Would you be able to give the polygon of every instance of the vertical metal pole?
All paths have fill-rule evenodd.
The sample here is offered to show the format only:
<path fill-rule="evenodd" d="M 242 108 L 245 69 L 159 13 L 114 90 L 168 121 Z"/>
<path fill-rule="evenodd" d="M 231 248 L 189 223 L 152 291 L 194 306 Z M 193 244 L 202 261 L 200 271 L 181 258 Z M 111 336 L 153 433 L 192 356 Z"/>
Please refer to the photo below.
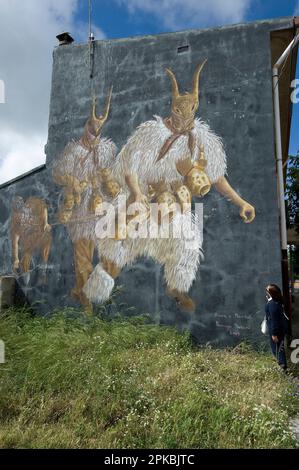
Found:
<path fill-rule="evenodd" d="M 94 67 L 94 36 L 92 32 L 92 0 L 89 0 L 89 55 L 90 75 L 90 79 L 93 79 Z M 92 92 L 93 94 L 93 89 Z"/>
<path fill-rule="evenodd" d="M 281 134 L 280 111 L 279 93 L 278 76 L 278 68 L 274 66 L 273 71 L 273 78 L 274 100 L 274 107 L 275 129 L 276 153 L 277 172 L 278 182 L 279 207 L 280 211 L 280 222 L 281 244 L 281 250 L 287 250 L 287 240 L 286 217 L 285 205 L 284 184 L 283 172 L 282 157 L 282 141 Z"/>
<path fill-rule="evenodd" d="M 281 124 L 280 117 L 279 85 L 279 77 L 278 73 L 281 66 L 287 59 L 289 55 L 297 44 L 299 40 L 299 35 L 298 33 L 285 50 L 274 66 L 272 75 L 273 79 L 274 107 L 275 131 L 276 155 L 278 186 L 278 195 L 280 218 L 281 253 L 282 257 L 281 259 L 282 267 L 283 292 L 286 304 L 286 309 L 289 316 L 291 315 L 291 306 L 289 288 L 289 275 L 288 264 L 287 241 L 286 214 L 285 207 L 285 202 L 284 179 L 283 175 L 282 152 Z"/>
<path fill-rule="evenodd" d="M 92 17 L 92 0 L 89 0 L 89 41 L 91 41 L 92 29 L 92 25 L 91 21 Z"/>
<path fill-rule="evenodd" d="M 281 254 L 282 283 L 283 293 L 285 301 L 285 306 L 287 314 L 290 318 L 291 314 L 291 307 L 289 291 L 288 257 L 287 252 L 287 235 L 286 220 L 285 201 L 284 180 L 283 176 L 282 153 L 281 125 L 280 120 L 279 84 L 278 68 L 274 66 L 273 71 L 274 106 L 275 130 L 276 152 L 277 175 L 278 181 L 278 197 L 280 217 Z"/>

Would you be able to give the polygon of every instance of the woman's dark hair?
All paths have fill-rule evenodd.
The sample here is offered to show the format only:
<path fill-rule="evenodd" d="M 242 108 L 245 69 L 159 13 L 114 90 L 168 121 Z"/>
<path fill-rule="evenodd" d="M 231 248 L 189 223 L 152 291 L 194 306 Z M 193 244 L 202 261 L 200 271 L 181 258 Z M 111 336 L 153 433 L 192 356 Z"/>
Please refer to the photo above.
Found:
<path fill-rule="evenodd" d="M 280 287 L 275 284 L 270 284 L 267 286 L 267 290 L 271 296 L 273 300 L 282 304 L 284 304 L 284 301 L 282 293 Z"/>

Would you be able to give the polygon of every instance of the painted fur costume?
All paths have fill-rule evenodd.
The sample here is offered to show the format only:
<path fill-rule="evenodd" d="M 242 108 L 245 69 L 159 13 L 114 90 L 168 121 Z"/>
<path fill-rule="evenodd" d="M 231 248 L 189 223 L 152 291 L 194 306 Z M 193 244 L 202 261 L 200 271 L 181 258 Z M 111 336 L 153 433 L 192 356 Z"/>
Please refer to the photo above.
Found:
<path fill-rule="evenodd" d="M 226 173 L 226 156 L 220 139 L 210 129 L 208 125 L 196 119 L 194 128 L 192 132 L 196 143 L 192 156 L 188 147 L 188 138 L 183 135 L 178 139 L 163 159 L 156 163 L 160 150 L 171 133 L 160 117 L 156 116 L 155 120 L 146 122 L 139 127 L 120 153 L 112 170 L 113 175 L 120 181 L 120 186 L 125 187 L 125 173 L 130 170 L 137 173 L 141 189 L 144 194 L 148 194 L 148 187 L 151 183 L 165 180 L 169 186 L 179 181 L 183 183 L 185 178 L 177 171 L 176 164 L 184 156 L 189 155 L 193 163 L 197 160 L 200 148 L 203 144 L 206 161 L 207 159 L 206 173 L 212 184 Z M 187 229 L 190 219 L 188 214 L 177 214 L 173 223 L 182 223 L 182 232 L 187 236 L 182 239 L 138 239 L 114 240 L 110 238 L 96 240 L 99 253 L 114 263 L 120 268 L 133 263 L 138 257 L 143 256 L 149 257 L 161 264 L 165 269 L 165 277 L 168 287 L 186 293 L 190 288 L 195 278 L 202 256 L 202 233 L 193 213 L 191 230 L 196 234 L 192 249 L 188 248 Z M 114 280 L 98 265 L 84 289 L 89 299 L 95 302 L 102 302 L 108 299 L 114 286 Z M 127 194 L 129 197 L 129 191 L 127 187 Z"/>
<path fill-rule="evenodd" d="M 56 183 L 63 187 L 64 200 L 58 214 L 58 221 L 66 225 L 68 233 L 73 243 L 76 283 L 71 295 L 82 304 L 88 312 L 92 310 L 92 306 L 82 290 L 93 270 L 93 260 L 95 245 L 96 208 L 101 205 L 105 197 L 110 197 L 107 193 L 107 179 L 103 173 L 115 158 L 117 151 L 115 144 L 109 139 L 99 138 L 102 128 L 108 117 L 112 92 L 112 88 L 107 99 L 103 115 L 97 117 L 96 112 L 96 100 L 94 99 L 90 117 L 86 123 L 82 137 L 78 142 L 74 141 L 68 144 L 56 163 L 53 170 L 53 177 Z"/>
<path fill-rule="evenodd" d="M 96 220 L 95 215 L 95 207 L 98 199 L 99 205 L 104 199 L 101 177 L 101 170 L 110 165 L 115 158 L 117 151 L 115 144 L 110 140 L 102 137 L 93 148 L 86 148 L 81 141 L 73 141 L 67 145 L 64 151 L 57 161 L 54 170 L 54 177 L 56 181 L 61 183 L 70 180 L 70 184 L 64 184 L 65 189 L 63 206 L 58 216 L 62 222 L 66 223 L 67 230 L 72 241 L 75 242 L 81 239 L 94 240 Z M 77 183 L 72 184 L 73 180 Z"/>
<path fill-rule="evenodd" d="M 205 196 L 213 184 L 216 190 L 239 208 L 239 214 L 245 223 L 251 223 L 255 217 L 255 208 L 239 196 L 226 179 L 226 158 L 221 139 L 213 133 L 207 124 L 194 117 L 199 105 L 199 78 L 206 61 L 196 67 L 193 79 L 192 92 L 181 95 L 175 76 L 171 70 L 166 70 L 172 82 L 172 100 L 171 115 L 166 120 L 156 116 L 154 120 L 143 123 L 124 146 L 110 170 L 114 177 L 125 190 L 128 207 L 133 202 L 141 204 L 145 210 L 153 202 L 166 202 L 169 212 L 173 216 L 168 226 L 178 225 L 185 228 L 180 239 L 171 236 L 167 239 L 162 237 L 154 238 L 136 238 L 120 237 L 118 231 L 115 239 L 102 236 L 101 230 L 97 231 L 98 238 L 97 243 L 99 254 L 102 260 L 94 270 L 84 288 L 85 295 L 92 301 L 101 303 L 109 298 L 114 285 L 114 281 L 123 267 L 134 262 L 139 257 L 144 256 L 152 258 L 163 266 L 168 295 L 174 298 L 181 309 L 189 311 L 195 311 L 195 304 L 187 293 L 195 279 L 202 255 L 202 231 L 195 214 L 191 214 L 191 196 Z M 174 202 L 184 207 L 185 202 L 189 203 L 189 210 L 171 212 Z M 191 246 L 189 238 L 190 230 L 194 234 Z M 118 197 L 113 202 L 117 205 Z"/>
<path fill-rule="evenodd" d="M 212 132 L 209 126 L 201 120 L 195 119 L 194 124 L 194 128 L 190 131 L 194 138 L 195 143 L 193 151 L 191 154 L 188 144 L 188 136 L 182 135 L 176 140 L 163 159 L 157 161 L 161 149 L 172 133 L 170 129 L 166 126 L 163 119 L 157 115 L 154 120 L 148 121 L 140 125 L 133 135 L 128 141 L 119 154 L 113 169 L 113 173 L 121 183 L 122 187 L 125 187 L 124 174 L 136 172 L 142 192 L 146 194 L 148 190 L 148 185 L 152 182 L 157 182 L 164 180 L 169 184 L 179 181 L 183 182 L 184 178 L 177 170 L 176 163 L 184 158 L 189 157 L 194 164 L 199 157 L 201 145 L 204 147 L 204 154 L 207 161 L 207 165 L 205 171 L 211 183 L 215 183 L 219 178 L 225 174 L 227 169 L 226 156 L 221 140 L 216 134 Z"/>

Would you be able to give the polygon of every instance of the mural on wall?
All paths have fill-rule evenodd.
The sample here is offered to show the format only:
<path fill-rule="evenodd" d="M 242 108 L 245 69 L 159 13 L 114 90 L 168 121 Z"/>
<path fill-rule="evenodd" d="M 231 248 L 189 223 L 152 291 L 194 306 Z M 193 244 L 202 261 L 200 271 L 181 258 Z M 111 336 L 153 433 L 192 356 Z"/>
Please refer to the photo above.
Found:
<path fill-rule="evenodd" d="M 70 294 L 88 312 L 92 312 L 92 304 L 105 302 L 111 295 L 116 279 L 124 267 L 131 264 L 139 257 L 151 258 L 163 267 L 167 294 L 174 299 L 181 310 L 193 312 L 197 306 L 188 294 L 203 258 L 202 241 L 202 228 L 197 213 L 191 210 L 192 197 L 203 198 L 212 187 L 238 207 L 240 216 L 246 224 L 255 219 L 255 208 L 239 196 L 226 179 L 227 160 L 221 139 L 211 130 L 207 123 L 195 117 L 199 106 L 199 80 L 206 61 L 196 67 L 193 77 L 192 91 L 184 94 L 180 93 L 176 77 L 170 69 L 166 70 L 172 84 L 172 103 L 170 115 L 166 118 L 158 116 L 140 125 L 118 153 L 116 146 L 111 139 L 101 138 L 101 131 L 109 116 L 112 94 L 112 88 L 108 95 L 102 115 L 97 116 L 95 98 L 92 104 L 91 113 L 85 125 L 82 137 L 77 141 L 70 142 L 56 160 L 53 170 L 53 179 L 61 188 L 61 200 L 56 223 L 65 225 L 74 250 L 75 285 Z M 51 229 L 48 223 L 46 204 L 37 198 L 31 198 L 24 202 L 21 197 L 14 201 L 12 220 L 13 268 L 28 272 L 33 255 L 40 250 L 45 264 L 48 259 L 52 240 Z M 167 236 L 160 230 L 153 237 L 150 230 L 140 231 L 140 227 L 148 230 L 156 204 L 159 208 L 156 225 L 169 229 Z M 93 258 L 97 248 L 99 262 L 95 267 Z M 112 229 L 112 235 L 107 235 L 107 227 Z M 118 210 L 120 206 L 124 208 L 122 212 Z M 19 250 L 22 254 L 19 262 Z"/>
<path fill-rule="evenodd" d="M 29 273 L 34 255 L 41 254 L 43 262 L 47 265 L 48 261 L 52 242 L 51 226 L 48 223 L 48 212 L 46 203 L 42 200 L 35 197 L 31 197 L 25 201 L 20 197 L 16 197 L 13 202 L 12 210 L 11 227 L 12 252 L 13 256 L 13 268 L 14 272 Z"/>

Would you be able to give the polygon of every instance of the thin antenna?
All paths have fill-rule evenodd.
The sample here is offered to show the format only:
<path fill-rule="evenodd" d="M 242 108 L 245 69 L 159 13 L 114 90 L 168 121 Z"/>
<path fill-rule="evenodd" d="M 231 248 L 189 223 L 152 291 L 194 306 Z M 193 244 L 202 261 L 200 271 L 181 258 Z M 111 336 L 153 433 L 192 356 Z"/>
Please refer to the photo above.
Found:
<path fill-rule="evenodd" d="M 92 31 L 92 0 L 89 0 L 89 41 L 93 41 L 94 39 L 94 35 Z"/>
<path fill-rule="evenodd" d="M 95 38 L 93 33 L 92 30 L 92 0 L 89 0 L 89 42 L 90 62 L 89 60 L 90 66 L 90 79 L 93 79 L 94 67 L 94 42 Z"/>

